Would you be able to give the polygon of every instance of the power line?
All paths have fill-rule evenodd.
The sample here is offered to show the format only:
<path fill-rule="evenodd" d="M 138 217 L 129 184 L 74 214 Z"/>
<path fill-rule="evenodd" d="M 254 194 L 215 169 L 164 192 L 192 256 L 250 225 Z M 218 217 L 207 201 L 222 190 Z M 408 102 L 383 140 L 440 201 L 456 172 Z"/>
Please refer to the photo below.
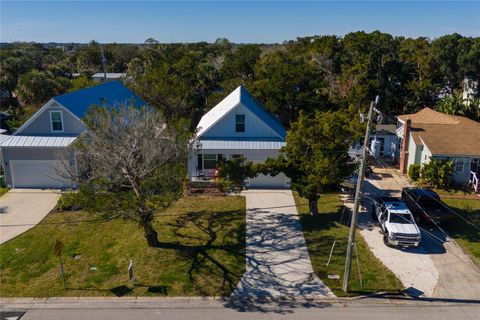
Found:
<path fill-rule="evenodd" d="M 95 222 L 102 223 L 124 218 L 123 215 L 112 217 L 103 217 L 87 219 L 72 220 L 68 221 L 54 222 L 42 222 L 36 223 L 16 224 L 0 225 L 0 228 L 5 227 L 13 227 L 30 226 L 53 225 L 64 225 L 80 223 L 85 222 Z M 188 213 L 174 214 L 157 213 L 152 215 L 155 217 L 178 217 L 190 215 Z M 325 201 L 317 202 L 318 205 L 327 204 L 338 203 L 338 200 L 333 200 L 331 201 Z M 303 205 L 298 206 L 307 206 L 308 204 Z M 132 218 L 128 220 L 133 220 Z"/>
<path fill-rule="evenodd" d="M 412 200 L 418 205 L 425 214 L 446 237 L 451 239 L 451 241 L 457 248 L 461 249 L 461 248 L 452 237 L 449 236 L 439 225 L 435 223 L 431 217 L 425 211 L 421 206 L 419 206 L 417 202 L 409 195 Z M 462 258 L 451 252 L 449 253 L 453 255 L 454 256 L 459 260 L 464 263 L 471 269 L 476 271 L 480 271 L 478 269 L 474 269 L 470 264 L 466 264 L 464 260 Z M 429 232 L 425 229 L 418 226 L 418 227 L 432 237 L 434 237 L 440 241 L 441 243 L 439 244 L 443 244 L 443 241 Z M 376 161 L 386 170 L 388 171 L 388 170 L 384 164 L 381 160 L 374 156 L 373 156 Z M 399 182 L 394 178 L 394 180 L 399 186 L 403 188 Z M 392 177 L 398 174 L 393 171 L 389 171 L 392 172 L 393 173 Z M 438 201 L 438 200 L 430 196 L 434 200 Z"/>
<path fill-rule="evenodd" d="M 428 194 L 426 194 L 426 196 L 438 203 L 448 210 L 456 215 L 460 218 L 465 222 L 473 227 L 478 231 L 480 231 L 480 228 L 478 227 L 470 221 L 454 210 L 447 206 L 445 204 L 434 197 Z M 371 150 L 369 150 L 370 154 L 374 157 L 375 160 L 380 163 L 385 170 L 388 170 L 383 163 L 383 161 L 376 157 Z M 424 210 L 411 196 L 407 191 L 406 193 L 410 198 L 410 199 L 414 201 L 423 212 L 431 219 L 430 217 Z M 394 181 L 402 188 L 406 186 L 401 186 L 398 181 L 395 178 Z M 397 175 L 392 169 L 391 173 L 392 172 L 396 175 Z M 431 221 L 435 224 L 436 224 L 433 220 Z"/>
<path fill-rule="evenodd" d="M 420 226 L 417 225 L 417 227 L 433 240 L 435 242 L 439 245 L 443 246 L 443 243 L 446 242 L 436 236 L 435 235 L 424 228 Z M 455 254 L 451 252 L 449 253 L 452 254 L 452 255 L 462 262 L 465 263 L 465 262 L 462 258 Z M 367 195 L 364 196 L 368 198 L 372 201 L 377 202 L 375 199 Z M 478 271 L 477 269 L 472 268 L 472 266 L 468 264 L 466 264 L 469 268 L 473 270 Z M 400 218 L 405 220 L 406 221 L 411 222 L 410 221 L 403 217 L 400 217 Z M 453 243 L 458 246 L 454 241 Z M 444 235 L 448 236 L 447 234 Z"/>

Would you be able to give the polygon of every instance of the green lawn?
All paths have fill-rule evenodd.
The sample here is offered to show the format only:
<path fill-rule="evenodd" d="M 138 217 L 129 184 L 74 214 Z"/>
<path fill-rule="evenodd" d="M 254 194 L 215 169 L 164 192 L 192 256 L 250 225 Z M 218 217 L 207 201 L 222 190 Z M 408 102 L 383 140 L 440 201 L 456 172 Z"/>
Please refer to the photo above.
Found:
<path fill-rule="evenodd" d="M 318 218 L 313 218 L 308 211 L 308 201 L 295 193 L 294 196 L 301 222 L 314 270 L 319 277 L 339 296 L 343 296 L 342 285 L 345 259 L 349 228 L 343 224 L 339 224 L 342 208 L 342 203 L 339 194 L 325 194 L 321 196 L 318 205 L 320 214 Z M 356 237 L 363 289 L 360 286 L 357 264 L 354 257 L 352 268 L 352 275 L 351 290 L 352 294 L 359 294 L 375 292 L 397 292 L 403 288 L 400 282 L 372 253 L 358 231 Z M 326 266 L 332 245 L 336 238 L 336 243 L 329 267 Z M 340 279 L 336 280 L 328 279 L 328 275 L 339 275 Z M 345 213 L 344 223 L 348 218 Z"/>
<path fill-rule="evenodd" d="M 7 193 L 9 189 L 4 187 L 0 187 L 0 197 L 6 193 Z"/>
<path fill-rule="evenodd" d="M 452 189 L 445 190 L 447 189 L 434 189 L 435 192 L 441 196 L 443 195 L 450 196 L 459 196 L 470 195 L 475 194 L 469 190 L 457 189 L 452 188 Z"/>
<path fill-rule="evenodd" d="M 461 246 L 466 253 L 473 257 L 474 261 L 480 266 L 480 231 L 470 224 L 458 217 L 455 217 L 454 221 L 447 226 L 446 227 L 446 232 L 455 239 L 457 243 Z M 441 200 L 444 202 L 454 210 L 478 228 L 480 228 L 480 200 L 445 198 Z"/>
<path fill-rule="evenodd" d="M 37 226 L 20 236 L 0 246 L 0 295 L 4 297 L 17 296 L 43 297 L 48 296 L 120 296 L 124 295 L 139 296 L 149 295 L 182 296 L 212 296 L 227 295 L 235 288 L 245 269 L 245 198 L 238 196 L 226 197 L 184 197 L 156 218 L 155 225 L 164 249 L 148 248 L 141 229 L 133 223 L 121 220 L 78 222 L 79 220 L 92 219 L 92 215 L 85 212 L 51 213 Z M 64 243 L 63 257 L 67 288 L 65 292 L 60 281 L 58 258 L 51 253 L 56 238 Z M 133 259 L 136 281 L 133 291 L 129 288 L 127 269 L 130 259 Z"/>

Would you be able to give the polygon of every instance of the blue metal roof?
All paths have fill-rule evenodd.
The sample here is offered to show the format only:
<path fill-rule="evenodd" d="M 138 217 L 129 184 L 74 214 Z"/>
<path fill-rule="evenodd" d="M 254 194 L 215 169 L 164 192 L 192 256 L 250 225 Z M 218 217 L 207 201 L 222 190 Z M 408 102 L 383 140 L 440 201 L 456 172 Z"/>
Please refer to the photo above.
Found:
<path fill-rule="evenodd" d="M 65 107 L 79 118 L 84 118 L 88 110 L 92 105 L 103 106 L 113 108 L 133 103 L 134 107 L 141 107 L 147 105 L 144 101 L 121 83 L 118 81 L 111 81 L 106 83 L 58 96 L 54 97 L 53 99 Z"/>

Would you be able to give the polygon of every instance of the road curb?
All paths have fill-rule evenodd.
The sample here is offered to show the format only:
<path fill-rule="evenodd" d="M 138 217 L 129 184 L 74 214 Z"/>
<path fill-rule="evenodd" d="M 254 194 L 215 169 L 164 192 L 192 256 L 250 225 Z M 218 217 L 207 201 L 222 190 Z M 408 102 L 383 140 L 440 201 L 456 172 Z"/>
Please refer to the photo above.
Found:
<path fill-rule="evenodd" d="M 256 304 L 283 304 L 287 303 L 291 305 L 305 306 L 310 305 L 312 306 L 319 305 L 334 307 L 363 306 L 373 306 L 377 305 L 382 306 L 398 306 L 402 305 L 409 306 L 424 306 L 431 305 L 439 306 L 480 304 L 480 300 L 447 299 L 427 298 L 415 298 L 403 295 L 383 297 L 375 296 L 368 296 L 317 298 L 310 299 L 301 297 L 300 298 L 278 297 L 249 298 L 243 297 L 215 297 L 210 296 L 204 297 L 59 297 L 37 298 L 32 297 L 20 298 L 0 298 L 0 309 L 30 309 L 69 308 L 73 309 L 82 308 L 136 308 L 164 308 L 173 307 L 177 308 L 182 307 L 202 308 L 202 302 L 206 302 L 205 307 L 218 306 Z"/>

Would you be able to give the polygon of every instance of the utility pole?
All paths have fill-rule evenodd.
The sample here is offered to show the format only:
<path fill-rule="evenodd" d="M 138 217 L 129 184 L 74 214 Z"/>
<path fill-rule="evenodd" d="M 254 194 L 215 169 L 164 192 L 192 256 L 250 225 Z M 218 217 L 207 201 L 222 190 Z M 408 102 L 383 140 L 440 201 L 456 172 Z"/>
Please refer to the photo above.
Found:
<path fill-rule="evenodd" d="M 373 115 L 373 111 L 376 104 L 378 104 L 379 98 L 377 95 L 375 102 L 371 102 L 369 111 L 362 155 L 357 182 L 352 217 L 350 227 L 346 258 L 344 275 L 343 284 L 343 290 L 346 294 L 349 289 L 352 256 L 354 243 L 355 243 L 355 233 L 356 229 L 358 212 L 361 198 L 362 185 L 364 178 L 365 169 L 367 162 L 367 155 L 368 145 L 370 137 L 370 128 Z"/>

